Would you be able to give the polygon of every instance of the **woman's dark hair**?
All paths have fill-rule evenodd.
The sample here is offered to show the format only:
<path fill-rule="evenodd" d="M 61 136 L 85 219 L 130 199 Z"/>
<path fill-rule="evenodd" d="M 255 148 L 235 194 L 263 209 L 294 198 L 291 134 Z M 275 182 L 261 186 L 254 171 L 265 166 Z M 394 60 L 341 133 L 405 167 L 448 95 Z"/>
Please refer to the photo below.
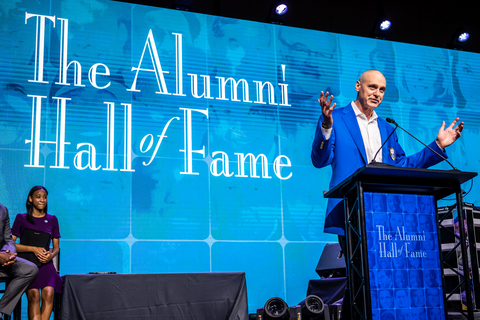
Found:
<path fill-rule="evenodd" d="M 33 224 L 35 224 L 33 218 L 33 203 L 30 201 L 29 200 L 30 197 L 33 197 L 34 192 L 38 190 L 42 190 L 46 192 L 47 196 L 48 194 L 48 192 L 45 187 L 41 186 L 34 186 L 30 191 L 27 197 L 26 202 L 27 215 L 26 217 L 29 222 Z M 48 203 L 47 203 L 44 208 L 44 212 L 47 213 L 47 211 Z"/>

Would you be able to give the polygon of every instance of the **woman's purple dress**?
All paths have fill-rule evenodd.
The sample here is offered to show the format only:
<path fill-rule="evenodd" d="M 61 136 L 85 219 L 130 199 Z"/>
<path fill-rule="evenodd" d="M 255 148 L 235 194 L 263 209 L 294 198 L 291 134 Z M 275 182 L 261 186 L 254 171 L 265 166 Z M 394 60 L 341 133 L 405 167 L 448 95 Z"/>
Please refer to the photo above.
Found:
<path fill-rule="evenodd" d="M 24 214 L 17 214 L 12 229 L 12 234 L 20 238 L 24 228 L 27 228 L 39 231 L 46 232 L 51 234 L 51 239 L 60 238 L 59 226 L 57 218 L 55 216 L 48 214 L 41 218 L 37 218 L 33 217 L 35 224 L 31 224 L 26 218 L 26 213 Z M 30 285 L 29 289 L 41 289 L 47 286 L 50 286 L 54 288 L 55 292 L 60 293 L 62 292 L 63 280 L 58 274 L 51 259 L 47 264 L 42 265 L 39 269 L 38 275 L 35 281 Z"/>

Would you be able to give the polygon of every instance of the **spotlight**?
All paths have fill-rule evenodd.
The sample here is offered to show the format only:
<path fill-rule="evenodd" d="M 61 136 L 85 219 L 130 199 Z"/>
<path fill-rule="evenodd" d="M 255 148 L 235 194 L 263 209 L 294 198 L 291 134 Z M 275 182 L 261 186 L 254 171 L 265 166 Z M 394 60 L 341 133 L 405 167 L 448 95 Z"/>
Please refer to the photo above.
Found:
<path fill-rule="evenodd" d="M 323 302 L 318 296 L 314 295 L 310 295 L 306 297 L 304 306 L 302 308 L 302 319 L 315 320 L 325 319 L 324 314 L 323 316 L 325 306 Z"/>
<path fill-rule="evenodd" d="M 275 12 L 279 15 L 284 15 L 288 10 L 288 6 L 284 3 L 282 3 L 276 6 L 278 7 L 275 8 Z"/>
<path fill-rule="evenodd" d="M 283 24 L 285 17 L 288 16 L 287 11 L 288 13 L 290 7 L 288 1 L 282 0 L 284 1 L 275 0 L 272 4 L 268 20 L 268 22 L 276 24 Z"/>
<path fill-rule="evenodd" d="M 392 22 L 388 19 L 382 16 L 381 18 L 376 21 L 375 28 L 373 32 L 373 36 L 378 39 L 385 39 L 386 35 L 388 31 L 391 27 L 392 26 Z"/>
<path fill-rule="evenodd" d="M 389 20 L 385 20 L 379 23 L 381 24 L 379 26 L 380 30 L 384 31 L 388 30 L 391 26 L 391 22 Z"/>
<path fill-rule="evenodd" d="M 469 40 L 470 36 L 469 32 L 466 29 L 462 28 L 458 28 L 454 34 L 451 42 L 449 47 L 452 49 L 460 50 L 464 50 L 463 49 L 467 41 Z"/>
<path fill-rule="evenodd" d="M 466 42 L 469 38 L 470 36 L 468 32 L 465 32 L 461 33 L 458 37 L 458 41 L 464 43 L 462 42 Z"/>
<path fill-rule="evenodd" d="M 288 320 L 290 317 L 290 313 L 289 308 L 285 301 L 278 297 L 274 297 L 269 299 L 265 304 L 263 309 L 257 309 L 257 319 L 262 318 L 266 320 Z"/>

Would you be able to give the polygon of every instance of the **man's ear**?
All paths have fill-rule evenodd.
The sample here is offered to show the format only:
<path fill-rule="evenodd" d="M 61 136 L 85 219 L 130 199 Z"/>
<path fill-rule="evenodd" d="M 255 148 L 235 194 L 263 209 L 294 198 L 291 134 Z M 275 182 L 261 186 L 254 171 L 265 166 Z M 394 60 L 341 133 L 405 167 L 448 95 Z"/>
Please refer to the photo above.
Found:
<path fill-rule="evenodd" d="M 355 89 L 357 92 L 361 89 L 360 88 L 361 85 L 359 80 L 358 79 L 355 85 Z"/>

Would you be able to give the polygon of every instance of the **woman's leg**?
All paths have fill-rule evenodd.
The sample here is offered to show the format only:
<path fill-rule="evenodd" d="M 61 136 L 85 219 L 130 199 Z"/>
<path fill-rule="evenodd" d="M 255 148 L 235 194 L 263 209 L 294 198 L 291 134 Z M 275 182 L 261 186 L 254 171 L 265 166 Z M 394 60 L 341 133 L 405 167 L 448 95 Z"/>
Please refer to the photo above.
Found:
<path fill-rule="evenodd" d="M 48 287 L 44 287 L 41 291 L 42 304 L 41 305 L 41 319 L 43 320 L 47 320 L 50 318 L 53 307 L 54 293 L 54 288 L 50 286 L 46 286 Z"/>
<path fill-rule="evenodd" d="M 28 304 L 28 319 L 31 320 L 41 320 L 40 303 L 40 294 L 39 289 L 28 289 L 26 293 L 27 294 Z"/>

